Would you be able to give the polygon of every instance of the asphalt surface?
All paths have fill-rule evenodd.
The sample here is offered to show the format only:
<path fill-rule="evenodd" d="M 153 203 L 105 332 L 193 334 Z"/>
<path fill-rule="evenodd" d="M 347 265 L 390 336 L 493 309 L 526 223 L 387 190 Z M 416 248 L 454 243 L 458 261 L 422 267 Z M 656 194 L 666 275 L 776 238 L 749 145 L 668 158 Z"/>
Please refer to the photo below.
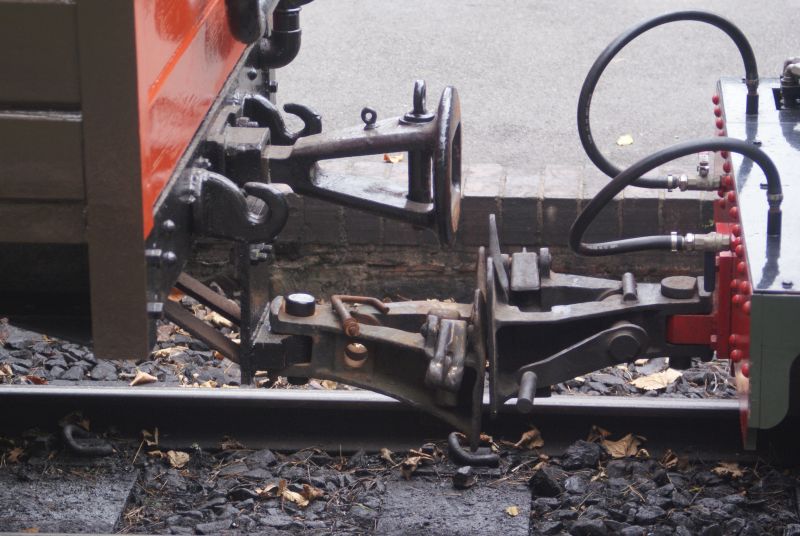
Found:
<path fill-rule="evenodd" d="M 466 163 L 494 162 L 528 173 L 540 173 L 546 165 L 591 165 L 578 140 L 575 115 L 578 93 L 592 62 L 611 40 L 634 23 L 668 11 L 705 8 L 728 17 L 744 31 L 756 52 L 761 76 L 776 77 L 786 56 L 800 54 L 797 23 L 800 0 L 753 2 L 738 0 L 632 2 L 625 0 L 566 1 L 362 0 L 317 0 L 302 9 L 303 47 L 295 62 L 279 72 L 279 101 L 304 103 L 321 111 L 326 129 L 356 125 L 363 105 L 375 108 L 383 118 L 403 113 L 409 108 L 414 78 L 424 78 L 428 83 L 429 106 L 435 106 L 444 85 L 454 85 L 461 95 L 464 127 L 464 159 Z M 703 23 L 681 22 L 654 29 L 627 46 L 606 71 L 593 100 L 592 114 L 595 139 L 621 165 L 678 141 L 707 136 L 713 133 L 710 99 L 718 77 L 743 75 L 742 63 L 733 43 L 720 31 Z M 635 138 L 632 146 L 618 147 L 615 140 L 625 133 Z M 772 105 L 772 95 L 762 95 L 762 105 Z"/>

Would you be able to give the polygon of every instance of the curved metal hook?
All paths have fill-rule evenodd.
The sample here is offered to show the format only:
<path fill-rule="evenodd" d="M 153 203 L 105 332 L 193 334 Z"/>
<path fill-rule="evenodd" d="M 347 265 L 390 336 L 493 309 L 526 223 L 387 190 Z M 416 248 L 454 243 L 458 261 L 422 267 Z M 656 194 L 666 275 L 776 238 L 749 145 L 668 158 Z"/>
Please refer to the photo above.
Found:
<path fill-rule="evenodd" d="M 299 138 L 321 133 L 322 129 L 322 117 L 312 109 L 303 105 L 292 103 L 287 104 L 283 107 L 286 112 L 296 116 L 303 122 L 304 126 L 299 132 L 291 132 L 287 129 L 284 119 L 276 106 L 266 97 L 259 95 L 249 95 L 244 99 L 243 110 L 244 115 L 256 121 L 259 125 L 269 129 L 271 137 L 270 142 L 275 145 L 293 145 Z"/>
<path fill-rule="evenodd" d="M 246 183 L 243 190 L 223 175 L 205 170 L 193 170 L 199 182 L 199 194 L 194 202 L 193 215 L 196 232 L 205 236 L 232 240 L 245 243 L 271 242 L 284 227 L 288 218 L 289 209 L 284 194 L 288 187 L 284 185 L 257 183 Z M 265 205 L 251 206 L 246 195 L 259 199 Z"/>

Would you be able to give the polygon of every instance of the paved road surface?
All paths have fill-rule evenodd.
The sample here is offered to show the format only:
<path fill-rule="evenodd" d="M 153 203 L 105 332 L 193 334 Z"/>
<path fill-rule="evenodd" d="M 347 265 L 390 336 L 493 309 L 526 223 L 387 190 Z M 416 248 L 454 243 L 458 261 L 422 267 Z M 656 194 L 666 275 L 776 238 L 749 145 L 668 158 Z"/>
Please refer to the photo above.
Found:
<path fill-rule="evenodd" d="M 457 86 L 463 105 L 466 162 L 494 162 L 535 174 L 548 164 L 582 165 L 589 163 L 578 141 L 575 119 L 577 97 L 585 74 L 601 50 L 630 24 L 667 11 L 698 8 L 709 9 L 728 17 L 742 28 L 755 50 L 762 76 L 776 76 L 785 56 L 800 54 L 799 22 L 800 0 L 747 1 L 739 0 L 684 1 L 572 0 L 502 1 L 498 0 L 317 0 L 303 9 L 304 44 L 297 61 L 280 72 L 280 98 L 309 104 L 323 114 L 326 129 L 359 124 L 359 113 L 364 104 L 376 108 L 382 117 L 404 113 L 409 105 L 413 81 L 417 76 L 428 80 L 430 101 L 436 101 L 444 84 Z M 723 33 L 708 25 L 684 21 L 653 30 L 630 44 L 607 70 L 593 102 L 594 131 L 599 143 L 620 163 L 630 162 L 670 143 L 711 134 L 713 126 L 709 99 L 719 75 L 739 76 L 744 72 L 736 48 Z M 631 147 L 617 147 L 614 142 L 621 134 L 631 134 L 636 142 Z M 762 104 L 771 105 L 771 95 L 762 95 Z"/>

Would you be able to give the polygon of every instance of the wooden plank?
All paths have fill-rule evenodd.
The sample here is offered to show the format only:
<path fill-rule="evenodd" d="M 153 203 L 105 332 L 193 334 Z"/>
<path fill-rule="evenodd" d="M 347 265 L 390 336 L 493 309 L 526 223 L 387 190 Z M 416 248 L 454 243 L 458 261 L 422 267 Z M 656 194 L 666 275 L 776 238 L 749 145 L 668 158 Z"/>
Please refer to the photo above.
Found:
<path fill-rule="evenodd" d="M 79 66 L 78 58 L 76 6 L 72 0 L 0 0 L 0 71 L 2 78 L 0 85 L 0 103 L 27 108 L 53 107 L 75 109 L 80 101 Z"/>
<path fill-rule="evenodd" d="M 149 352 L 149 326 L 146 310 L 147 299 L 146 270 L 144 254 L 139 128 L 134 11 L 134 3 L 130 0 L 79 0 L 77 5 L 83 122 L 84 164 L 85 171 L 93 343 L 95 354 L 101 357 L 117 359 L 144 359 Z"/>
<path fill-rule="evenodd" d="M 0 201 L 0 243 L 61 243 L 78 244 L 86 241 L 84 208 L 82 203 L 21 203 Z"/>
<path fill-rule="evenodd" d="M 81 117 L 79 113 L 49 112 L 0 112 L 0 155 L 0 199 L 61 200 L 83 200 L 84 192 Z"/>

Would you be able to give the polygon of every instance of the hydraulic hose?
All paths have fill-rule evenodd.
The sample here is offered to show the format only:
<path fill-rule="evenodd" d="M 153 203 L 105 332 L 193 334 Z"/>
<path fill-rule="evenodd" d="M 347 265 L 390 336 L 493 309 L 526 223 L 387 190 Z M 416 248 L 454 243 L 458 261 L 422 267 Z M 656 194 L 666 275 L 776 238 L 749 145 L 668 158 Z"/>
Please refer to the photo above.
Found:
<path fill-rule="evenodd" d="M 781 214 L 780 206 L 783 198 L 780 177 L 777 167 L 765 152 L 751 143 L 733 138 L 720 137 L 680 143 L 645 157 L 617 175 L 594 197 L 577 217 L 570 230 L 569 243 L 572 250 L 579 254 L 589 256 L 601 256 L 654 249 L 678 251 L 685 249 L 685 239 L 678 235 L 640 237 L 599 243 L 586 243 L 582 241 L 585 232 L 603 208 L 620 192 L 627 186 L 632 185 L 637 178 L 657 167 L 678 158 L 702 151 L 727 151 L 743 155 L 757 164 L 765 174 L 767 182 L 767 198 L 769 205 L 767 232 L 768 236 L 780 236 Z"/>
<path fill-rule="evenodd" d="M 602 154 L 596 145 L 591 132 L 590 111 L 592 97 L 603 71 L 617 54 L 633 39 L 651 29 L 664 24 L 677 21 L 694 21 L 707 23 L 723 31 L 733 40 L 739 51 L 744 64 L 746 82 L 748 89 L 746 114 L 758 114 L 758 73 L 756 60 L 753 50 L 743 32 L 727 19 L 713 13 L 702 11 L 681 11 L 662 15 L 639 23 L 630 28 L 610 43 L 595 61 L 585 79 L 579 97 L 577 113 L 578 132 L 582 144 L 591 161 L 604 173 L 610 177 L 616 177 L 621 171 Z M 637 177 L 632 185 L 649 188 L 668 188 L 667 177 Z"/>

